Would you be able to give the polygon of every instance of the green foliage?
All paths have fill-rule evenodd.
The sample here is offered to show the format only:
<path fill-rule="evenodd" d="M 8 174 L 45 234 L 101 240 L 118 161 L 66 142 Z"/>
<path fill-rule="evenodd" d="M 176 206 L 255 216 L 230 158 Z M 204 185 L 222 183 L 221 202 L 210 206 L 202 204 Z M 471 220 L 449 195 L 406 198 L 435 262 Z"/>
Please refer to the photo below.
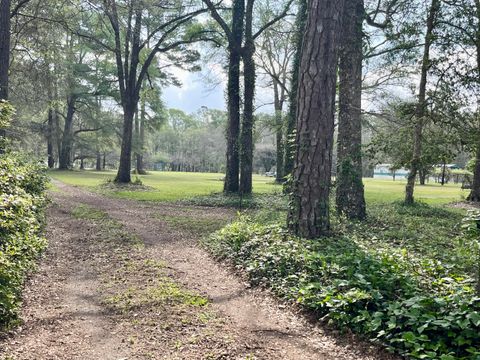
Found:
<path fill-rule="evenodd" d="M 4 129 L 8 127 L 10 123 L 10 120 L 14 112 L 14 110 L 12 106 L 7 102 L 3 100 L 0 100 L 0 129 Z"/>
<path fill-rule="evenodd" d="M 45 169 L 41 166 L 30 162 L 18 156 L 10 154 L 0 156 L 0 328 L 9 325 L 16 317 L 20 300 L 20 290 L 26 275 L 34 267 L 36 258 L 46 245 L 46 240 L 42 237 L 43 223 L 43 211 L 45 204 L 44 192 L 46 188 L 47 180 Z"/>
<path fill-rule="evenodd" d="M 349 223 L 342 219 L 334 219 L 336 233 L 334 237 L 310 241 L 292 236 L 279 224 L 261 225 L 250 218 L 243 217 L 211 236 L 205 243 L 212 253 L 222 259 L 226 259 L 245 270 L 252 282 L 270 287 L 278 295 L 289 301 L 294 301 L 316 314 L 319 318 L 341 327 L 346 327 L 407 357 L 423 359 L 478 359 L 480 355 L 480 299 L 475 294 L 473 274 L 476 256 L 471 254 L 472 244 L 465 236 L 461 228 L 461 214 L 421 204 L 407 208 L 399 203 L 391 205 L 375 205 L 367 223 Z"/>

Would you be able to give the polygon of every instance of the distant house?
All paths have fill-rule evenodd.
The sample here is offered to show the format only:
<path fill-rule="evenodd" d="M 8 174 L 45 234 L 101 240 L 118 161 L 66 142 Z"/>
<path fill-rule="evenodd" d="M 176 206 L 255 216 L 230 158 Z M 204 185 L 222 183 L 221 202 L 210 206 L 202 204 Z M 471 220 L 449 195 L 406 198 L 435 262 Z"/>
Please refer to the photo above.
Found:
<path fill-rule="evenodd" d="M 403 168 L 393 170 L 392 168 L 392 164 L 380 164 L 375 167 L 374 172 L 374 178 L 379 179 L 385 179 L 389 180 L 402 179 L 407 177 L 408 175 L 408 170 L 407 170 Z"/>

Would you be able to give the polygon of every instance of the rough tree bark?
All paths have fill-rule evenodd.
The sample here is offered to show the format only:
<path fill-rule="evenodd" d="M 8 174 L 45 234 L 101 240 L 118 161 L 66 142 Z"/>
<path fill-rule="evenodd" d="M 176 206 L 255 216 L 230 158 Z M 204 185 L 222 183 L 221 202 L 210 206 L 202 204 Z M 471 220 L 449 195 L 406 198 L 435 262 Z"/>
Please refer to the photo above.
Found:
<path fill-rule="evenodd" d="M 53 169 L 55 165 L 54 148 L 54 111 L 51 107 L 48 111 L 47 130 L 47 144 L 48 168 Z"/>
<path fill-rule="evenodd" d="M 363 36 L 364 0 L 352 0 L 345 3 L 343 25 L 342 46 L 340 51 L 339 72 L 339 111 L 337 149 L 337 173 L 336 204 L 338 212 L 344 214 L 351 219 L 364 219 L 366 215 L 366 208 L 362 178 L 362 161 L 361 146 L 362 140 L 361 109 L 363 49 L 362 44 Z"/>
<path fill-rule="evenodd" d="M 0 0 L 0 100 L 8 100 L 8 82 L 9 78 L 8 73 L 9 69 L 10 55 L 10 0 Z"/>
<path fill-rule="evenodd" d="M 298 87 L 297 132 L 296 138 L 297 148 L 293 175 L 292 196 L 288 219 L 289 228 L 298 235 L 307 238 L 316 238 L 329 233 L 330 225 L 329 199 L 330 195 L 335 105 L 339 40 L 344 4 L 345 0 L 311 0 L 309 3 L 307 24 L 305 30 L 300 67 Z"/>
<path fill-rule="evenodd" d="M 145 132 L 146 110 L 146 106 L 145 99 L 141 99 L 140 114 L 137 125 L 137 130 L 138 148 L 136 156 L 136 170 L 137 174 L 144 175 L 147 173 L 144 167 L 144 157 L 143 150 L 144 152 Z"/>
<path fill-rule="evenodd" d="M 47 135 L 46 133 L 47 140 L 47 144 L 48 168 L 52 169 L 55 165 L 55 156 L 54 152 L 55 136 L 55 117 L 56 115 L 54 106 L 53 89 L 52 89 L 54 81 L 53 80 L 50 73 L 50 64 L 47 67 L 48 74 L 47 81 L 49 82 L 47 86 L 47 93 L 49 102 L 49 106 L 47 118 Z"/>
<path fill-rule="evenodd" d="M 102 159 L 100 151 L 97 151 L 96 154 L 96 171 L 101 171 L 102 169 Z"/>
<path fill-rule="evenodd" d="M 240 84 L 241 68 L 240 70 L 243 35 L 243 31 L 245 16 L 245 0 L 234 0 L 232 4 L 232 19 L 230 27 L 226 22 L 219 14 L 215 5 L 211 0 L 203 0 L 210 11 L 212 18 L 220 25 L 226 36 L 228 43 L 228 56 L 229 60 L 228 69 L 227 97 L 228 117 L 228 121 L 226 133 L 227 142 L 226 159 L 226 172 L 224 184 L 224 193 L 238 193 L 240 188 L 240 151 L 239 144 L 241 116 L 240 115 L 241 103 Z"/>
<path fill-rule="evenodd" d="M 72 149 L 74 136 L 73 129 L 74 116 L 76 111 L 75 104 L 77 99 L 75 95 L 70 95 L 67 100 L 67 113 L 65 119 L 64 126 L 59 155 L 59 170 L 67 170 L 71 168 Z"/>
<path fill-rule="evenodd" d="M 245 4 L 244 0 L 235 0 L 233 4 L 232 15 L 231 33 L 228 37 L 229 41 L 228 50 L 229 55 L 228 78 L 227 92 L 228 112 L 227 143 L 226 166 L 226 173 L 224 187 L 224 192 L 229 193 L 235 193 L 239 192 L 240 166 L 240 151 L 239 147 L 240 127 L 240 111 L 241 105 L 240 84 L 241 68 L 240 70 L 241 58 L 241 49 L 243 38 L 243 32 L 245 8 Z"/>
<path fill-rule="evenodd" d="M 472 187 L 471 191 L 467 199 L 469 201 L 480 202 L 480 130 L 478 133 L 478 139 L 476 153 L 476 157 Z M 475 32 L 475 37 L 477 68 L 477 74 L 480 79 L 480 28 Z M 475 11 L 478 22 L 480 23 L 480 0 L 475 0 Z M 477 112 L 478 124 L 480 128 L 480 106 L 478 106 Z M 480 293 L 480 281 L 478 282 L 479 289 L 478 293 Z"/>
<path fill-rule="evenodd" d="M 255 44 L 253 36 L 253 10 L 254 0 L 248 0 L 247 3 L 245 17 L 245 42 L 242 51 L 242 56 L 244 68 L 244 110 L 241 129 L 240 142 L 241 153 L 240 160 L 240 193 L 248 195 L 252 193 L 253 154 L 253 145 L 254 107 L 256 73 L 254 57 L 255 49 Z"/>
<path fill-rule="evenodd" d="M 274 79 L 273 81 L 274 93 L 274 105 L 275 115 L 276 137 L 276 182 L 280 183 L 284 181 L 284 139 L 283 112 L 283 108 L 285 93 L 284 95 L 285 89 L 280 89 L 280 85 L 278 81 Z"/>
<path fill-rule="evenodd" d="M 284 152 L 284 167 L 283 172 L 285 176 L 292 174 L 294 167 L 295 147 L 291 142 L 295 134 L 296 124 L 298 85 L 299 72 L 302 50 L 303 39 L 307 18 L 307 0 L 298 0 L 298 12 L 296 20 L 296 24 L 297 32 L 295 36 L 296 48 L 296 54 L 295 52 L 292 68 L 292 74 L 291 89 L 289 95 L 290 104 L 287 121 L 286 128 Z"/>
<path fill-rule="evenodd" d="M 430 53 L 434 34 L 433 34 L 436 24 L 436 16 L 440 9 L 440 0 L 432 0 L 430 6 L 427 21 L 427 27 L 425 37 L 424 53 L 422 61 L 421 74 L 417 107 L 416 107 L 414 120 L 415 118 L 413 137 L 414 143 L 412 160 L 410 164 L 410 171 L 407 180 L 405 199 L 405 204 L 414 204 L 414 192 L 416 177 L 421 165 L 423 131 L 426 113 L 426 92 L 428 77 L 428 72 L 430 68 Z"/>
<path fill-rule="evenodd" d="M 10 54 L 10 0 L 0 0 L 0 100 L 8 100 L 8 89 Z M 4 152 L 2 139 L 6 137 L 6 133 L 4 129 L 0 129 L 0 154 Z"/>

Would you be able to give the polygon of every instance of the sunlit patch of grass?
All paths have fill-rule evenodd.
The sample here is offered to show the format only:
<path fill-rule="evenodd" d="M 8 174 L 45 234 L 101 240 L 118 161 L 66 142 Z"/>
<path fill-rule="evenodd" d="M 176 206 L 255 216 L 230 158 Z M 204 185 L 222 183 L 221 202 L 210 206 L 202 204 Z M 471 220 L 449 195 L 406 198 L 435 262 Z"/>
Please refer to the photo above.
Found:
<path fill-rule="evenodd" d="M 101 210 L 82 204 L 81 204 L 77 206 L 72 210 L 72 215 L 77 219 L 101 221 L 106 220 L 109 218 L 107 213 Z"/>
<path fill-rule="evenodd" d="M 192 204 L 218 206 L 224 205 L 236 207 L 250 207 L 252 201 L 248 198 L 225 197 L 221 194 L 223 187 L 223 174 L 199 173 L 159 172 L 154 171 L 139 177 L 144 186 L 127 190 L 121 187 L 116 190 L 111 186 L 107 188 L 101 186 L 115 177 L 115 171 L 51 171 L 50 176 L 67 184 L 84 187 L 115 197 L 143 201 L 175 201 L 189 199 L 193 199 Z M 366 200 L 370 203 L 387 203 L 404 199 L 406 180 L 388 180 L 364 178 Z M 463 200 L 468 194 L 468 190 L 462 190 L 459 184 L 449 184 L 442 186 L 438 184 L 431 183 L 424 186 L 417 185 L 415 189 L 415 198 L 423 202 L 434 205 L 440 205 L 455 201 Z M 270 177 L 255 175 L 253 179 L 254 194 L 270 194 L 282 192 L 282 186 L 274 183 Z"/>
<path fill-rule="evenodd" d="M 113 190 L 111 185 L 107 188 L 100 186 L 112 180 L 115 176 L 115 172 L 109 171 L 95 172 L 97 171 L 50 171 L 50 176 L 67 184 L 77 186 L 85 187 L 92 190 L 104 192 L 105 194 L 116 197 L 142 201 L 174 201 L 214 193 L 220 193 L 223 189 L 223 174 L 200 173 L 159 172 L 155 171 L 149 172 L 149 175 L 138 176 L 144 186 L 137 191 L 133 187 L 130 191 L 119 186 L 118 191 Z M 281 186 L 274 183 L 271 178 L 259 175 L 255 175 L 253 179 L 253 187 L 255 193 L 267 193 L 281 190 Z"/>
<path fill-rule="evenodd" d="M 222 219 L 197 217 L 185 215 L 158 215 L 158 219 L 159 218 L 164 221 L 168 224 L 173 228 L 181 230 L 190 232 L 196 234 L 209 234 L 214 232 L 220 229 L 225 225 L 225 221 Z"/>
<path fill-rule="evenodd" d="M 98 229 L 102 234 L 102 238 L 106 241 L 124 244 L 138 248 L 143 248 L 143 243 L 139 237 L 125 230 L 122 224 L 115 220 L 109 217 L 109 215 L 104 211 L 84 204 L 80 204 L 71 211 L 71 215 L 77 219 L 92 221 L 99 224 Z"/>

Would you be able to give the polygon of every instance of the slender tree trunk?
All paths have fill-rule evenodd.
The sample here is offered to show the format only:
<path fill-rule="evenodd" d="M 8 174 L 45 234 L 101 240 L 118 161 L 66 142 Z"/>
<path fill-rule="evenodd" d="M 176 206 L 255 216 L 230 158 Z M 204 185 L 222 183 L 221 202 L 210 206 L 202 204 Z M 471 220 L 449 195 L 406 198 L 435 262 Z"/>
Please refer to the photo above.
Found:
<path fill-rule="evenodd" d="M 102 169 L 102 159 L 100 151 L 97 151 L 96 156 L 96 171 L 101 171 Z"/>
<path fill-rule="evenodd" d="M 11 38 L 10 30 L 10 0 L 0 0 L 0 100 L 8 100 L 9 73 L 10 57 L 10 36 Z M 0 154 L 4 152 L 4 145 L 2 139 L 6 138 L 6 132 L 4 129 L 0 129 Z"/>
<path fill-rule="evenodd" d="M 138 126 L 138 148 L 136 156 L 136 169 L 137 173 L 141 175 L 145 175 L 146 173 L 143 160 L 144 156 L 143 151 L 144 151 L 145 131 L 144 125 L 146 120 L 146 107 L 145 100 L 142 98 L 141 103 L 140 116 Z"/>
<path fill-rule="evenodd" d="M 229 50 L 228 83 L 227 88 L 228 110 L 227 143 L 226 166 L 226 173 L 224 187 L 224 193 L 235 193 L 239 192 L 240 164 L 239 138 L 240 136 L 240 106 L 241 102 L 240 91 L 240 74 L 241 52 L 241 46 L 243 39 L 243 30 L 245 11 L 245 0 L 236 0 L 233 2 L 232 17 L 232 32 L 233 38 L 229 43 Z"/>
<path fill-rule="evenodd" d="M 278 81 L 274 80 L 274 102 L 275 116 L 276 138 L 276 182 L 280 183 L 284 181 L 284 144 L 283 135 L 284 131 L 283 120 L 283 101 L 281 97 Z"/>
<path fill-rule="evenodd" d="M 415 120 L 413 137 L 414 143 L 412 160 L 410 166 L 410 171 L 407 180 L 405 199 L 406 204 L 414 204 L 414 192 L 416 177 L 421 164 L 423 129 L 425 121 L 426 109 L 426 92 L 428 73 L 430 66 L 430 52 L 433 41 L 436 15 L 440 9 L 440 0 L 432 0 L 427 21 L 427 29 L 425 37 L 425 43 L 422 63 L 418 102 L 415 115 Z"/>
<path fill-rule="evenodd" d="M 468 201 L 479 202 L 480 202 L 480 140 L 477 146 L 476 153 L 476 157 L 472 187 L 471 191 L 467 199 Z"/>
<path fill-rule="evenodd" d="M 73 124 L 75 112 L 75 108 L 76 98 L 74 95 L 70 95 L 67 100 L 67 114 L 65 118 L 65 123 L 61 143 L 61 147 L 59 155 L 59 170 L 66 170 L 71 168 L 71 162 L 73 142 Z"/>
<path fill-rule="evenodd" d="M 8 100 L 9 71 L 10 59 L 10 0 L 0 0 L 0 100 Z"/>
<path fill-rule="evenodd" d="M 115 181 L 119 183 L 131 183 L 131 170 L 132 148 L 133 123 L 136 110 L 136 105 L 137 103 L 134 99 L 130 98 L 124 106 L 124 117 L 122 139 L 121 151 L 119 167 Z"/>
<path fill-rule="evenodd" d="M 54 111 L 51 107 L 48 111 L 47 132 L 47 148 L 48 164 L 48 168 L 52 169 L 55 165 L 54 148 Z"/>
<path fill-rule="evenodd" d="M 329 233 L 330 225 L 329 199 L 330 195 L 336 89 L 339 40 L 339 35 L 341 31 L 341 19 L 343 15 L 344 0 L 310 0 L 309 4 L 308 19 L 305 31 L 300 67 L 298 91 L 297 128 L 296 142 L 297 147 L 292 190 L 293 190 L 288 219 L 289 228 L 294 231 L 297 235 L 308 238 L 316 238 Z"/>
<path fill-rule="evenodd" d="M 284 151 L 284 168 L 283 172 L 284 176 L 292 174 L 294 166 L 296 147 L 293 142 L 295 135 L 296 125 L 298 85 L 300 63 L 301 61 L 303 39 L 307 18 L 307 0 L 299 0 L 298 8 L 299 8 L 296 20 L 296 24 L 297 32 L 295 36 L 296 46 L 296 50 L 293 61 L 292 70 L 291 90 L 289 95 L 290 105 L 287 120 Z"/>
<path fill-rule="evenodd" d="M 102 169 L 103 170 L 107 169 L 106 168 L 106 153 L 103 153 Z"/>
<path fill-rule="evenodd" d="M 47 80 L 48 81 L 47 88 L 47 92 L 49 103 L 48 115 L 47 120 L 47 135 L 46 133 L 47 141 L 47 155 L 48 159 L 47 162 L 50 169 L 54 168 L 55 164 L 54 146 L 55 138 L 54 133 L 55 135 L 55 120 L 54 118 L 55 114 L 55 110 L 53 107 L 54 100 L 52 86 L 53 80 L 51 76 L 50 67 L 50 63 L 47 66 L 48 75 Z"/>
<path fill-rule="evenodd" d="M 476 153 L 476 157 L 474 173 L 471 191 L 467 199 L 469 201 L 480 202 L 480 105 L 478 102 L 477 107 L 478 128 L 477 135 L 478 137 Z M 476 45 L 477 73 L 480 78 L 480 27 L 476 32 Z M 480 0 L 475 0 L 476 13 L 477 17 L 478 23 L 480 23 Z M 478 293 L 480 294 L 480 267 L 479 269 Z"/>
<path fill-rule="evenodd" d="M 362 92 L 363 34 L 364 0 L 352 0 L 346 2 L 343 21 L 342 47 L 340 52 L 339 73 L 339 114 L 337 160 L 337 180 L 336 199 L 337 211 L 344 214 L 351 219 L 364 219 L 366 215 L 366 208 L 362 178 L 362 147 L 361 102 Z"/>
<path fill-rule="evenodd" d="M 419 170 L 419 179 L 420 185 L 424 186 L 426 183 L 427 172 L 426 169 L 422 168 L 420 169 Z"/>
<path fill-rule="evenodd" d="M 255 46 L 253 36 L 253 6 L 254 0 L 248 0 L 245 21 L 245 44 L 242 52 L 242 56 L 244 68 L 244 109 L 243 120 L 241 130 L 241 152 L 240 167 L 241 171 L 240 184 L 240 194 L 252 194 L 253 155 L 253 147 L 254 107 L 255 87 L 256 75 L 255 62 L 253 57 L 255 52 Z"/>

